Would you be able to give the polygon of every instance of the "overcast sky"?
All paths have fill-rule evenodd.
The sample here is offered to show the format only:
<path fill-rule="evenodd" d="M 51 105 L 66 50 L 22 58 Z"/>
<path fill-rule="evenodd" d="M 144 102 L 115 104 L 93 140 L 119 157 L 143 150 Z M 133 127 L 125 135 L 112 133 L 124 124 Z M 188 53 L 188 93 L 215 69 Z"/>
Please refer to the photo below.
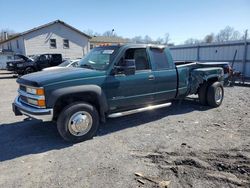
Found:
<path fill-rule="evenodd" d="M 114 28 L 116 33 L 124 37 L 131 37 L 141 35 L 148 35 L 155 39 L 158 37 L 163 37 L 165 33 L 170 33 L 171 42 L 178 44 L 182 43 L 189 38 L 202 38 L 207 34 L 212 32 L 216 33 L 228 25 L 233 27 L 243 33 L 245 29 L 250 29 L 250 0 L 42 0 L 12 0 L 5 3 L 1 2 L 0 29 L 10 28 L 17 32 L 21 32 L 46 23 L 59 19 L 83 31 L 89 29 L 101 33 Z"/>

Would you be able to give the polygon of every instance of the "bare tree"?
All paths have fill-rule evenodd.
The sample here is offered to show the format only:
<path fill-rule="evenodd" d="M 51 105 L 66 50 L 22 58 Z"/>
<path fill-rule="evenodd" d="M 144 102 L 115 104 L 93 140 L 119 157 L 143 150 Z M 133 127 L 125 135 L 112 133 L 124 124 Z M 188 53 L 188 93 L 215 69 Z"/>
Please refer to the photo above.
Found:
<path fill-rule="evenodd" d="M 94 36 L 94 31 L 90 29 L 88 29 L 84 31 L 83 32 L 90 36 Z"/>
<path fill-rule="evenodd" d="M 115 36 L 116 38 L 117 35 L 114 31 L 114 29 L 106 31 L 105 31 L 102 36 L 106 36 L 110 37 Z"/>
<path fill-rule="evenodd" d="M 169 33 L 165 33 L 164 44 L 168 45 L 166 44 L 168 44 L 170 40 L 170 36 Z"/>
<path fill-rule="evenodd" d="M 200 40 L 192 38 L 187 39 L 184 43 L 187 44 L 199 44 L 200 42 Z"/>
<path fill-rule="evenodd" d="M 206 35 L 204 39 L 204 42 L 207 43 L 211 43 L 215 41 L 215 37 L 213 33 Z"/>
<path fill-rule="evenodd" d="M 146 35 L 143 40 L 145 41 L 143 42 L 147 44 L 152 43 L 152 38 L 150 36 Z"/>
<path fill-rule="evenodd" d="M 92 31 L 94 30 L 89 29 L 87 30 L 86 30 L 83 32 L 90 36 L 101 36 L 101 34 L 97 32 Z"/>
<path fill-rule="evenodd" d="M 131 41 L 131 42 L 136 43 L 140 43 L 138 44 L 143 43 L 143 39 L 142 36 L 136 36 L 132 38 Z"/>
<path fill-rule="evenodd" d="M 228 26 L 226 27 L 219 32 L 216 36 L 216 42 L 223 42 L 235 40 L 239 40 L 242 39 L 242 36 L 239 31 L 236 30 L 232 27 Z"/>
<path fill-rule="evenodd" d="M 153 44 L 168 44 L 170 40 L 169 34 L 167 32 L 164 37 L 159 37 L 155 40 L 154 40 L 148 35 L 143 36 L 145 37 L 140 36 L 136 36 L 132 38 L 131 39 L 130 41 L 134 43 L 138 43 Z"/>
<path fill-rule="evenodd" d="M 3 41 L 5 39 L 5 35 L 6 33 L 8 37 L 11 37 L 17 33 L 13 30 L 9 29 L 1 29 L 0 32 L 0 41 Z"/>
<path fill-rule="evenodd" d="M 164 44 L 164 39 L 160 37 L 158 37 L 155 42 L 157 44 Z"/>

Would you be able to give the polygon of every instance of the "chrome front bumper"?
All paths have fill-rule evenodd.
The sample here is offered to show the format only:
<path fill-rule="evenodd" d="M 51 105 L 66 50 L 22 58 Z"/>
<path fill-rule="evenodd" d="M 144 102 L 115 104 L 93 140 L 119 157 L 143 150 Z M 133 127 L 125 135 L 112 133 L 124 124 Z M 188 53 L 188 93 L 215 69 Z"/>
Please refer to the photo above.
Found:
<path fill-rule="evenodd" d="M 24 115 L 29 117 L 32 118 L 44 121 L 52 121 L 53 117 L 53 109 L 41 109 L 30 106 L 23 103 L 19 101 L 19 97 L 16 97 L 14 103 L 12 105 L 12 109 L 16 116 L 17 115 Z"/>

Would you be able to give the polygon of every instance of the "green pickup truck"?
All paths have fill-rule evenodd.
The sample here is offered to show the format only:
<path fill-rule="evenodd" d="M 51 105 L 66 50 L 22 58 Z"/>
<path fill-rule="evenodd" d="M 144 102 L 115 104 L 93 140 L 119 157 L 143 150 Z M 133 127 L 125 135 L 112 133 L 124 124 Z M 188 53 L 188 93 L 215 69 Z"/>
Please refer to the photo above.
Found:
<path fill-rule="evenodd" d="M 91 50 L 91 52 L 80 61 L 80 67 L 51 70 L 34 73 L 23 76 L 16 81 L 19 85 L 18 95 L 13 104 L 13 110 L 16 115 L 25 115 L 29 117 L 45 121 L 53 121 L 57 122 L 57 128 L 60 134 L 65 140 L 73 142 L 79 142 L 93 137 L 98 129 L 100 122 L 105 122 L 107 118 L 113 118 L 149 110 L 170 106 L 172 100 L 185 97 L 191 94 L 198 94 L 201 105 L 208 105 L 212 107 L 217 107 L 221 105 L 224 96 L 223 83 L 223 69 L 219 67 L 210 67 L 195 63 L 175 65 L 168 48 L 164 46 L 136 44 L 126 44 L 128 45 L 107 46 L 97 47 Z"/>

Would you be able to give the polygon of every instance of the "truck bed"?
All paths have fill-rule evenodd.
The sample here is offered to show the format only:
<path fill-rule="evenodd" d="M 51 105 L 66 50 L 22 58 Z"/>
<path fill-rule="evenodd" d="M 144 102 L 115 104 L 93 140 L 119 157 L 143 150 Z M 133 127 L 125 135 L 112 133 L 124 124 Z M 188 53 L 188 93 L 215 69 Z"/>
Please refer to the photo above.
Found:
<path fill-rule="evenodd" d="M 224 75 L 223 70 L 224 69 L 219 66 L 208 66 L 208 64 L 205 64 L 197 62 L 188 62 L 190 63 L 184 62 L 186 63 L 181 63 L 178 65 L 176 65 L 177 74 L 178 78 L 178 91 L 176 97 L 182 97 L 193 94 L 196 94 L 198 89 L 200 85 L 203 81 L 204 79 L 207 80 L 212 77 L 216 75 L 220 74 Z"/>

